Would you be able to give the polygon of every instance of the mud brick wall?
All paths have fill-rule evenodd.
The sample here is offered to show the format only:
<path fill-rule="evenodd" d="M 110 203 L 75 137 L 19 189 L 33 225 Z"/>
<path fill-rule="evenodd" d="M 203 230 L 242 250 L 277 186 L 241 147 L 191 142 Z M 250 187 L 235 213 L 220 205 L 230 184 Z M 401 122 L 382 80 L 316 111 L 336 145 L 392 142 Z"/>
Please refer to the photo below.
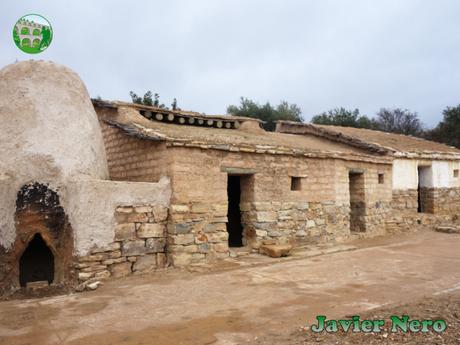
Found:
<path fill-rule="evenodd" d="M 141 205 L 143 206 L 121 206 L 116 209 L 116 223 L 114 241 L 104 248 L 94 248 L 90 255 L 79 257 L 75 268 L 78 272 L 79 283 L 85 284 L 113 277 L 121 277 L 131 274 L 148 273 L 167 266 L 166 240 L 166 221 L 168 214 L 168 209 L 160 206 Z"/>
<path fill-rule="evenodd" d="M 168 176 L 169 158 L 165 153 L 165 144 L 162 142 L 157 142 L 149 140 L 141 140 L 127 135 L 120 129 L 112 126 L 103 121 L 100 121 L 101 128 L 104 140 L 107 156 L 110 177 L 112 180 L 141 182 L 158 182 L 161 176 Z"/>

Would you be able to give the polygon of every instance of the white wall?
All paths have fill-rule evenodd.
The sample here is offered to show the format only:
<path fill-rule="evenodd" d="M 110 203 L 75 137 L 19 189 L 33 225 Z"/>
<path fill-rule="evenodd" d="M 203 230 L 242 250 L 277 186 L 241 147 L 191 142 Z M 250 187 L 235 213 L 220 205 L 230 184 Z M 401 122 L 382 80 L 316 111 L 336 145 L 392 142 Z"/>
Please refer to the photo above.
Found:
<path fill-rule="evenodd" d="M 460 169 L 460 161 L 444 161 L 432 160 L 434 161 L 411 159 L 395 159 L 393 163 L 393 190 L 398 190 L 417 189 L 418 185 L 418 166 L 425 167 L 427 168 L 422 168 L 421 185 L 425 187 L 445 188 L 460 187 L 460 178 L 454 178 L 453 173 L 454 169 Z"/>
<path fill-rule="evenodd" d="M 398 190 L 417 189 L 418 183 L 417 168 L 417 164 L 418 164 L 416 160 L 402 159 L 395 159 L 393 162 L 393 190 Z"/>

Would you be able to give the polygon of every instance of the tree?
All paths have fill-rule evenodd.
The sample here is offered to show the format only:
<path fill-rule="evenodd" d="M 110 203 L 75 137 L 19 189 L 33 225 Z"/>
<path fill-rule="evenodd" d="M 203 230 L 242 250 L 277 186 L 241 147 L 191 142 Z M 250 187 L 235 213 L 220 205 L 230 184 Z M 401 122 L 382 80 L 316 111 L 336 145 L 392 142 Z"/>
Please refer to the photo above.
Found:
<path fill-rule="evenodd" d="M 129 93 L 133 103 L 161 108 L 168 109 L 163 103 L 160 103 L 160 97 L 158 93 L 152 94 L 152 92 L 148 91 L 142 96 L 137 95 L 135 92 L 131 91 Z M 176 98 L 174 98 L 176 105 L 177 107 L 177 102 Z"/>
<path fill-rule="evenodd" d="M 151 106 L 153 105 L 152 94 L 152 92 L 151 91 L 147 91 L 144 95 L 143 97 L 142 104 L 146 105 Z"/>
<path fill-rule="evenodd" d="M 138 104 L 143 104 L 143 98 L 137 95 L 137 94 L 132 91 L 130 91 L 130 97 L 132 98 L 132 102 Z"/>
<path fill-rule="evenodd" d="M 424 130 L 423 125 L 418 117 L 418 115 L 416 112 L 412 112 L 406 109 L 402 109 L 398 108 L 394 109 L 386 108 L 381 108 L 377 115 L 377 121 L 379 128 L 383 131 L 402 134 L 407 135 L 419 136 L 423 135 Z"/>
<path fill-rule="evenodd" d="M 426 136 L 428 139 L 433 140 L 444 143 L 460 148 L 460 104 L 455 107 L 447 107 L 443 112 L 443 119 L 432 131 L 427 131 Z"/>
<path fill-rule="evenodd" d="M 335 125 L 340 126 L 362 128 L 377 129 L 378 125 L 374 119 L 371 119 L 364 115 L 360 115 L 359 109 L 350 110 L 340 107 L 322 113 L 317 115 L 312 118 L 311 122 L 315 124 L 328 125 Z"/>
<path fill-rule="evenodd" d="M 275 107 L 268 102 L 263 105 L 261 105 L 247 98 L 241 97 L 239 105 L 229 105 L 227 108 L 227 113 L 236 116 L 255 118 L 259 119 L 265 122 L 263 126 L 266 131 L 274 131 L 276 126 L 276 121 L 281 120 L 286 120 L 298 122 L 302 122 L 303 118 L 301 114 L 301 109 L 295 104 L 290 104 L 285 101 L 281 101 L 280 104 Z"/>
<path fill-rule="evenodd" d="M 178 108 L 177 104 L 177 100 L 178 99 L 174 98 L 172 103 L 171 106 L 172 110 L 177 110 Z"/>

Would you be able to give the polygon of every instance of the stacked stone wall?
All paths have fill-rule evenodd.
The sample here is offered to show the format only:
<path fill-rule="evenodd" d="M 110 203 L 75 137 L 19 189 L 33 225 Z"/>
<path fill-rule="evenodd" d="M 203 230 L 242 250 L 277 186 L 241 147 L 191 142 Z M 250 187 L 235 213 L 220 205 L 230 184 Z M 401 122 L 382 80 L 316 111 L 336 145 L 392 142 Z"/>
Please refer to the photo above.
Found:
<path fill-rule="evenodd" d="M 114 241 L 103 248 L 94 248 L 88 255 L 79 257 L 75 267 L 78 273 L 78 281 L 83 285 L 113 277 L 120 277 L 128 275 L 151 272 L 167 266 L 168 261 L 166 243 L 166 222 L 168 214 L 168 209 L 161 206 L 141 205 L 143 206 L 121 206 L 117 208 L 115 216 L 116 220 Z"/>
<path fill-rule="evenodd" d="M 460 188 L 423 188 L 422 191 L 423 199 L 425 207 L 430 211 L 428 212 L 435 214 L 452 215 L 456 215 L 460 216 Z"/>
<path fill-rule="evenodd" d="M 309 159 L 280 155 L 261 155 L 254 153 L 231 153 L 214 150 L 203 150 L 175 147 L 168 147 L 168 153 L 173 156 L 171 172 L 173 193 L 168 224 L 168 243 L 172 243 L 171 251 L 175 264 L 186 265 L 191 262 L 217 257 L 224 257 L 228 255 L 228 236 L 226 230 L 227 214 L 227 181 L 228 171 L 251 171 L 249 175 L 241 175 L 241 196 L 240 209 L 242 214 L 243 236 L 243 244 L 255 250 L 263 243 L 291 243 L 296 244 L 343 240 L 350 236 L 349 170 L 355 168 L 363 168 L 366 197 L 364 207 L 363 220 L 366 224 L 364 237 L 385 233 L 385 219 L 391 199 L 391 166 L 357 162 L 347 162 L 330 159 Z M 291 190 L 291 180 L 292 176 L 301 178 L 301 190 Z M 386 173 L 386 181 L 383 185 L 378 183 L 378 173 Z"/>
<path fill-rule="evenodd" d="M 242 219 L 243 224 L 246 231 L 247 240 L 251 247 L 257 249 L 261 243 L 289 243 L 297 245 L 317 243 L 346 238 L 350 234 L 349 229 L 349 225 L 350 209 L 348 205 L 338 205 L 334 201 L 314 202 L 281 202 L 273 201 L 271 202 L 246 202 L 241 204 L 241 209 L 243 214 Z"/>
<path fill-rule="evenodd" d="M 393 199 L 391 203 L 391 213 L 387 218 L 386 225 L 387 231 L 392 233 L 402 231 L 407 231 L 414 228 L 417 224 L 430 225 L 435 225 L 457 220 L 460 216 L 460 188 L 422 188 L 421 192 L 422 212 L 418 213 L 418 191 L 414 189 L 402 190 L 397 190 L 393 191 Z"/>

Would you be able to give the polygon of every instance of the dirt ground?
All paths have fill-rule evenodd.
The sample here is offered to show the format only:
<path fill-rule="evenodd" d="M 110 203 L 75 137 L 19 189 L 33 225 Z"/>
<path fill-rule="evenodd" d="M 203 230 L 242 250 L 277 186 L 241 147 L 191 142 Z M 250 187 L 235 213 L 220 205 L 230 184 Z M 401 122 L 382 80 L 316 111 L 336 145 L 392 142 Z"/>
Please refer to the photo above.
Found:
<path fill-rule="evenodd" d="M 362 344 L 371 345 L 376 344 L 399 345 L 418 345 L 423 344 L 438 345 L 436 344 L 456 345 L 460 344 L 460 291 L 457 290 L 452 292 L 439 295 L 429 298 L 424 298 L 412 303 L 397 305 L 391 307 L 379 308 L 360 314 L 361 319 L 374 320 L 385 320 L 386 322 L 380 333 L 358 333 L 350 332 L 328 333 L 326 332 L 319 334 L 313 332 L 307 327 L 302 327 L 290 333 L 267 336 L 263 336 L 255 340 L 252 344 L 263 345 L 285 344 L 290 345 L 332 344 L 351 345 L 357 345 Z M 433 320 L 440 319 L 446 320 L 447 328 L 445 332 L 440 333 L 430 330 L 427 334 L 419 333 L 413 333 L 391 332 L 390 315 L 396 315 L 400 317 L 407 314 L 412 319 L 422 320 L 429 319 Z M 352 316 L 350 315 L 343 315 L 342 318 Z"/>
<path fill-rule="evenodd" d="M 226 263 L 212 269 L 202 268 L 194 271 L 174 270 L 143 277 L 139 276 L 108 282 L 96 291 L 35 299 L 5 301 L 0 303 L 0 345 L 48 344 L 96 345 L 229 344 L 459 344 L 460 284 L 460 235 L 423 231 L 414 233 L 357 242 L 359 249 L 314 257 L 296 256 L 290 259 L 278 260 L 247 257 L 238 262 Z M 398 314 L 406 313 L 413 318 L 444 318 L 448 324 L 448 330 L 444 334 L 405 335 L 383 332 L 379 334 L 327 334 L 313 335 L 308 326 L 314 323 L 316 315 L 326 315 L 330 319 L 359 314 L 363 318 L 388 318 L 390 314 Z"/>

